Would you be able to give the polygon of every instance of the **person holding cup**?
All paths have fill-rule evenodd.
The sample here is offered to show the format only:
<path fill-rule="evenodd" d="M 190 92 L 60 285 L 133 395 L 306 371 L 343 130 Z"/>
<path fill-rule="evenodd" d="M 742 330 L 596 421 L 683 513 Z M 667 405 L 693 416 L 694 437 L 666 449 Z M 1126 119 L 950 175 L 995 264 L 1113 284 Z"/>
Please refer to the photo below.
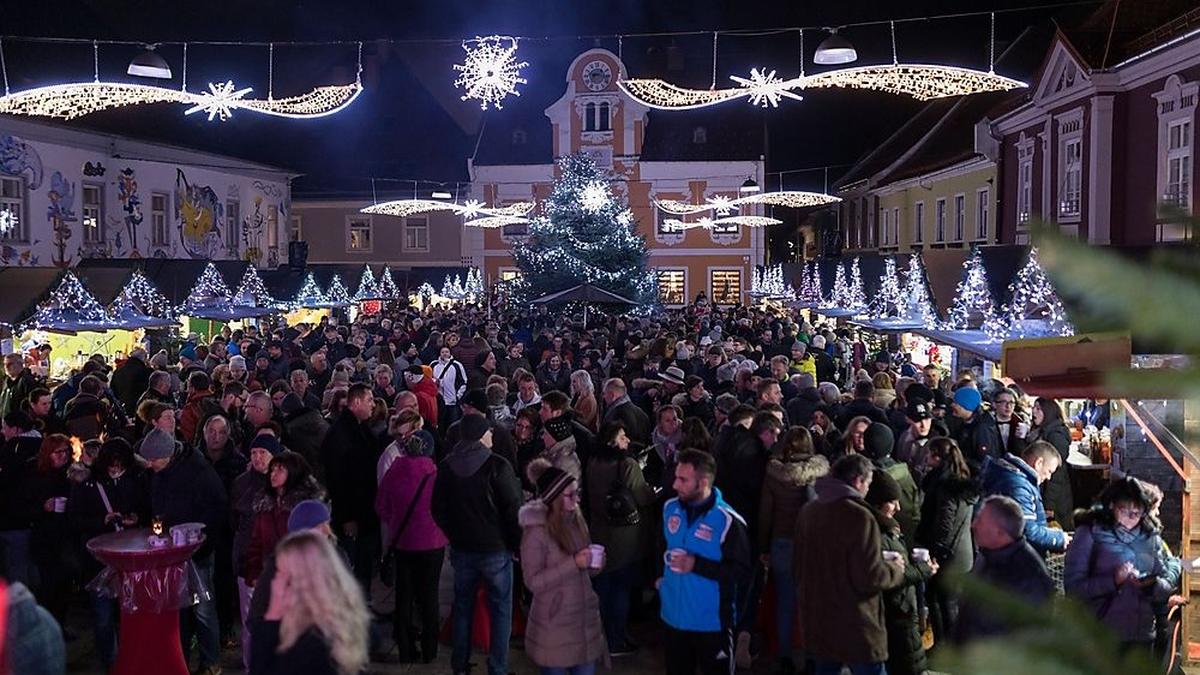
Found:
<path fill-rule="evenodd" d="M 521 507 L 518 518 L 522 531 L 520 560 L 524 582 L 533 597 L 526 624 L 525 651 L 544 675 L 592 675 L 600 658 L 607 660 L 608 651 L 601 620 L 598 600 L 590 579 L 604 567 L 604 549 L 592 544 L 587 525 L 579 508 L 580 495 L 578 482 L 571 474 L 553 466 L 544 458 L 532 460 L 528 468 L 529 479 L 536 487 L 536 497 Z"/>
<path fill-rule="evenodd" d="M 51 434 L 44 437 L 37 457 L 29 460 L 34 469 L 25 473 L 30 479 L 27 488 L 36 508 L 31 536 L 31 549 L 32 559 L 42 577 L 36 595 L 40 603 L 63 625 L 71 592 L 72 578 L 76 572 L 77 562 L 69 533 L 67 514 L 71 484 L 67 471 L 72 459 L 71 438 L 62 434 Z"/>

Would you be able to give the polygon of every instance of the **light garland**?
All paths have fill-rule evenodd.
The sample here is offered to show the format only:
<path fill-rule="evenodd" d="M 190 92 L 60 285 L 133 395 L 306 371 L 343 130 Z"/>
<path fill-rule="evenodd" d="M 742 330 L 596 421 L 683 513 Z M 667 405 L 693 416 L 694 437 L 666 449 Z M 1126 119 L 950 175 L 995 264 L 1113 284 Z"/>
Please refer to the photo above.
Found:
<path fill-rule="evenodd" d="M 417 289 L 417 296 L 423 299 L 427 299 L 436 295 L 436 290 L 432 285 L 427 282 L 423 282 Z"/>
<path fill-rule="evenodd" d="M 199 310 L 227 307 L 231 305 L 231 292 L 225 280 L 213 263 L 209 261 L 189 294 L 188 298 L 180 308 L 181 313 L 187 315 L 192 314 Z"/>
<path fill-rule="evenodd" d="M 378 292 L 381 299 L 395 299 L 399 297 L 400 293 L 398 288 L 393 278 L 390 266 L 385 265 L 380 277 L 377 287 Z"/>
<path fill-rule="evenodd" d="M 760 297 L 783 301 L 795 300 L 795 292 L 785 280 L 782 264 L 777 264 L 768 268 L 760 268 L 756 266 L 753 273 L 751 289 L 747 293 L 752 297 Z"/>
<path fill-rule="evenodd" d="M 730 212 L 731 209 L 754 204 L 778 206 L 792 208 L 803 208 L 826 205 L 841 202 L 841 198 L 831 195 L 821 193 L 798 191 L 781 191 L 749 195 L 733 199 L 720 195 L 708 198 L 704 205 L 695 205 L 675 200 L 654 200 L 655 206 L 667 213 L 674 215 L 687 215 L 715 211 L 720 215 Z"/>
<path fill-rule="evenodd" d="M 465 92 L 460 99 L 464 101 L 474 99 L 480 101 L 480 108 L 486 111 L 490 103 L 498 110 L 502 108 L 502 101 L 509 96 L 521 96 L 517 86 L 527 84 L 527 80 L 521 76 L 520 69 L 529 66 L 527 62 L 517 62 L 518 38 L 495 35 L 462 42 L 462 47 L 466 54 L 464 63 L 452 66 L 461 74 L 454 82 L 455 88 L 464 88 Z"/>
<path fill-rule="evenodd" d="M 236 89 L 230 80 L 222 84 L 209 84 L 209 91 L 200 93 L 132 83 L 98 82 L 75 83 L 40 87 L 0 97 L 0 113 L 64 119 L 73 119 L 104 110 L 139 105 L 174 103 L 190 106 L 185 113 L 206 112 L 210 121 L 217 118 L 224 122 L 234 111 L 244 110 L 277 117 L 305 119 L 327 116 L 343 110 L 353 102 L 363 90 L 360 83 L 318 87 L 305 94 L 289 98 L 247 99 L 243 97 L 253 89 Z"/>
<path fill-rule="evenodd" d="M 880 277 L 879 288 L 871 305 L 870 313 L 872 317 L 877 319 L 896 318 L 903 316 L 906 305 L 906 300 L 902 290 L 894 258 L 889 256 L 885 260 L 884 271 Z"/>
<path fill-rule="evenodd" d="M 526 224 L 532 222 L 529 218 L 510 216 L 489 216 L 467 221 L 465 225 L 476 228 L 483 229 L 495 229 L 509 225 L 522 224 Z"/>
<path fill-rule="evenodd" d="M 910 254 L 905 280 L 903 318 L 910 322 L 919 322 L 927 329 L 936 329 L 938 321 L 937 312 L 930 297 L 922 259 L 919 253 Z"/>
<path fill-rule="evenodd" d="M 446 275 L 440 295 L 453 300 L 460 300 L 464 299 L 467 293 L 462 283 L 461 276 L 456 274 L 452 282 L 450 276 Z"/>
<path fill-rule="evenodd" d="M 808 289 L 808 295 L 802 299 L 815 306 L 819 306 L 825 302 L 822 281 L 820 274 L 819 264 L 814 260 L 811 265 Z"/>
<path fill-rule="evenodd" d="M 470 200 L 461 205 L 455 203 L 436 200 L 414 198 L 388 201 L 361 208 L 360 212 L 365 214 L 401 217 L 437 212 L 451 212 L 463 216 L 467 225 L 478 226 L 478 222 L 486 217 L 509 218 L 519 218 L 527 214 L 535 208 L 536 204 L 532 202 L 523 202 L 492 208 L 487 207 L 477 200 Z"/>
<path fill-rule="evenodd" d="M 846 308 L 855 310 L 865 308 L 867 304 L 864 288 L 860 265 L 860 258 L 856 257 L 852 260 L 849 287 L 846 296 L 847 303 Z"/>
<path fill-rule="evenodd" d="M 358 302 L 379 299 L 380 295 L 375 279 L 369 265 L 364 265 L 364 269 L 360 279 L 359 285 L 352 299 Z"/>
<path fill-rule="evenodd" d="M 999 319 L 990 289 L 986 271 L 979 251 L 975 250 L 964 263 L 964 277 L 957 285 L 955 298 L 947 319 L 943 326 L 943 330 L 968 330 L 976 323 L 990 339 L 999 339 L 1003 337 L 1002 323 Z"/>
<path fill-rule="evenodd" d="M 254 265 L 250 264 L 246 268 L 238 286 L 232 297 L 233 303 L 242 306 L 261 308 L 269 308 L 277 306 L 277 302 L 266 288 Z"/>
<path fill-rule="evenodd" d="M 332 279 L 326 293 L 326 305 L 330 307 L 344 307 L 353 304 L 347 288 L 342 281 L 339 275 L 335 274 Z"/>
<path fill-rule="evenodd" d="M 135 269 L 130 278 L 114 300 L 110 309 L 111 316 L 116 317 L 129 312 L 160 319 L 170 319 L 176 316 L 175 308 L 166 296 L 161 293 L 145 276 L 141 271 Z"/>
<path fill-rule="evenodd" d="M 1062 302 L 1039 262 L 1037 248 L 1031 248 L 1026 262 L 1009 287 L 1010 301 L 1004 312 L 1004 337 L 1024 338 L 1040 333 L 1062 336 L 1074 335 L 1074 328 L 1068 318 Z M 1044 325 L 1045 331 L 1030 330 L 1029 321 L 1035 321 Z"/>
<path fill-rule="evenodd" d="M 307 308 L 312 308 L 319 307 L 328 302 L 328 299 L 316 281 L 313 272 L 309 271 L 292 301 L 292 305 L 296 307 Z"/>
<path fill-rule="evenodd" d="M 470 267 L 468 272 L 464 287 L 465 294 L 471 301 L 484 297 L 485 293 L 482 271 L 476 267 Z"/>
<path fill-rule="evenodd" d="M 1026 83 L 985 71 L 949 66 L 918 64 L 888 64 L 841 69 L 783 80 L 774 77 L 774 71 L 764 76 L 760 70 L 752 70 L 749 78 L 730 76 L 740 86 L 736 88 L 700 90 L 683 88 L 660 79 L 630 79 L 618 81 L 618 86 L 629 96 L 643 105 L 660 110 L 682 110 L 702 108 L 744 98 L 756 105 L 777 105 L 782 96 L 800 100 L 793 90 L 836 88 L 872 90 L 897 95 L 906 95 L 921 101 L 995 91 L 1004 91 L 1027 87 Z"/>
<path fill-rule="evenodd" d="M 835 268 L 835 276 L 830 296 L 827 303 L 822 304 L 823 307 L 830 307 L 839 308 L 848 306 L 846 272 L 844 263 L 838 263 Z"/>
<path fill-rule="evenodd" d="M 733 225 L 751 227 L 762 227 L 781 224 L 781 220 L 763 216 L 733 216 L 714 219 L 707 217 L 703 217 L 693 222 L 686 222 L 676 219 L 667 219 L 662 222 L 667 228 L 675 230 L 684 230 L 696 228 L 710 229 L 719 226 L 728 226 Z"/>
<path fill-rule="evenodd" d="M 84 286 L 73 272 L 67 271 L 58 286 L 51 292 L 48 300 L 40 305 L 28 323 L 37 328 L 67 328 L 79 324 L 85 325 L 91 323 L 102 325 L 110 323 L 110 318 L 99 302 Z"/>

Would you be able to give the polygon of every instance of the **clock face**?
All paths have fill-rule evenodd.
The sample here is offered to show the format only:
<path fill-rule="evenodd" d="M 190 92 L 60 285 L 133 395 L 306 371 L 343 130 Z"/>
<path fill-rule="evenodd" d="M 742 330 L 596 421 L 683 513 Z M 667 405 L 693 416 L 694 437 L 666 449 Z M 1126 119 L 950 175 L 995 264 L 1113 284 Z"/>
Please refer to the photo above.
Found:
<path fill-rule="evenodd" d="M 611 70 L 607 63 L 600 61 L 594 61 L 587 64 L 583 71 L 583 78 L 586 85 L 591 91 L 600 91 L 605 89 L 609 85 L 612 75 Z"/>

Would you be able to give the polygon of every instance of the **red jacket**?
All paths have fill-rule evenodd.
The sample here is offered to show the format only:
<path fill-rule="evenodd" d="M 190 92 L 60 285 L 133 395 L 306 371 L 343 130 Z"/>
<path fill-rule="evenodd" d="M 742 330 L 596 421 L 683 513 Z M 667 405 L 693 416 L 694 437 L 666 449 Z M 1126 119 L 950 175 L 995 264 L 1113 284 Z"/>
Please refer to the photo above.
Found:
<path fill-rule="evenodd" d="M 437 386 L 435 381 L 429 376 L 425 376 L 418 382 L 410 386 L 410 390 L 417 396 L 418 404 L 418 411 L 424 420 L 426 428 L 436 429 L 438 423 Z"/>
<path fill-rule="evenodd" d="M 181 412 L 178 427 L 178 436 L 188 443 L 193 443 L 196 439 L 196 435 L 199 423 L 203 416 L 203 400 L 214 395 L 212 391 L 207 389 L 202 391 L 191 394 L 188 398 Z"/>

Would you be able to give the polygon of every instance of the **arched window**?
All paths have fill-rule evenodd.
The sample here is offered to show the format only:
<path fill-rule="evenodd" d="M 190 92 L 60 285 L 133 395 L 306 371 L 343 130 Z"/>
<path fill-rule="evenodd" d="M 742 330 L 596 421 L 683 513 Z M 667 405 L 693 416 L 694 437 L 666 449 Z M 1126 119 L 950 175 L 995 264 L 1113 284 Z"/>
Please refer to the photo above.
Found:
<path fill-rule="evenodd" d="M 598 129 L 601 131 L 607 131 L 611 130 L 610 109 L 610 105 L 606 102 L 602 102 L 599 106 L 599 120 Z"/>
<path fill-rule="evenodd" d="M 595 103 L 586 103 L 584 110 L 584 131 L 597 131 L 596 108 Z"/>

